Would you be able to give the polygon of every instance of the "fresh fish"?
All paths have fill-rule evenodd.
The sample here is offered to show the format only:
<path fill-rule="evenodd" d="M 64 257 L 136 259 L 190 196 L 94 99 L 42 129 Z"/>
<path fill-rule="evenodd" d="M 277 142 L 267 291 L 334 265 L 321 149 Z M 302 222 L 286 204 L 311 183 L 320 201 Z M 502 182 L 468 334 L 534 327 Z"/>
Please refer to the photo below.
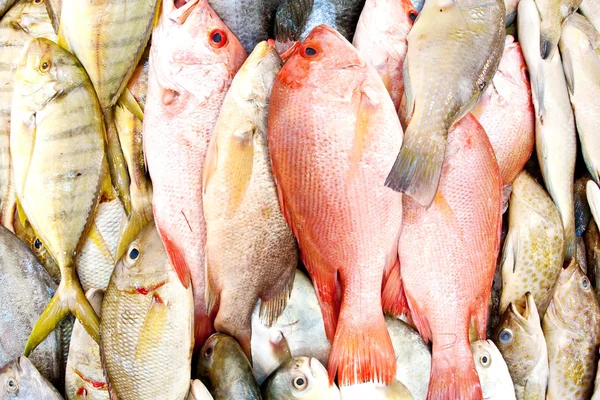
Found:
<path fill-rule="evenodd" d="M 58 35 L 59 29 L 60 17 L 62 5 L 62 0 L 41 0 L 45 3 L 48 15 L 49 15 L 54 30 Z"/>
<path fill-rule="evenodd" d="M 584 159 L 588 170 L 596 183 L 600 183 L 600 140 L 597 136 L 595 130 L 600 122 L 600 64 L 600 35 L 585 17 L 576 12 L 564 25 L 559 44 L 563 62 L 563 67 L 581 146 Z"/>
<path fill-rule="evenodd" d="M 42 0 L 19 0 L 0 21 L 0 73 L 0 224 L 12 230 L 15 206 L 14 179 L 12 175 L 9 148 L 9 142 L 11 103 L 16 69 L 22 58 L 23 47 L 32 37 L 44 37 L 56 42 L 56 38 Z M 3 6 L 13 2 L 13 1 L 0 0 L 0 16 L 4 15 Z"/>
<path fill-rule="evenodd" d="M 553 290 L 562 269 L 564 245 L 562 225 L 558 210 L 546 192 L 526 171 L 522 171 L 517 177 L 513 184 L 513 188 L 510 199 L 509 216 L 509 229 L 503 249 L 502 262 L 502 291 L 499 312 L 504 313 L 510 302 L 524 308 L 525 293 L 531 292 L 535 300 L 539 311 L 539 315 L 543 316 L 551 299 Z"/>
<path fill-rule="evenodd" d="M 327 370 L 316 358 L 302 357 L 295 357 L 279 367 L 276 371 L 271 374 L 261 387 L 262 397 L 265 400 L 293 400 L 297 399 L 310 400 L 329 400 L 340 399 L 340 392 L 335 383 L 330 383 Z"/>
<path fill-rule="evenodd" d="M 193 345 L 193 303 L 192 290 L 183 286 L 169 260 L 154 224 L 148 224 L 139 237 L 131 244 L 123 258 L 116 265 L 102 305 L 101 340 L 101 355 L 109 385 L 109 392 L 122 400 L 133 399 L 183 399 L 189 390 L 191 371 L 191 360 Z"/>
<path fill-rule="evenodd" d="M 494 333 L 493 338 L 507 365 L 514 384 L 515 395 L 518 400 L 544 400 L 549 374 L 547 349 L 535 301 L 532 293 L 526 293 L 525 307 L 522 312 L 519 307 L 511 303 L 502 316 L 502 320 Z"/>
<path fill-rule="evenodd" d="M 239 0 L 235 1 L 227 0 L 209 0 L 209 4 L 226 25 L 240 41 L 248 53 L 252 52 L 255 46 L 260 42 L 265 41 L 272 36 L 275 14 L 277 8 L 281 0 Z"/>
<path fill-rule="evenodd" d="M 472 399 L 481 398 L 481 388 L 471 353 L 468 334 L 469 321 L 473 320 L 480 340 L 485 339 L 490 293 L 499 247 L 501 220 L 501 175 L 490 143 L 484 130 L 474 117 L 467 115 L 450 132 L 440 186 L 432 206 L 427 210 L 405 195 L 402 233 L 399 248 L 400 262 L 404 287 L 414 322 L 425 341 L 433 341 L 431 370 L 428 399 L 449 398 Z"/>
<path fill-rule="evenodd" d="M 500 352 L 491 340 L 487 340 L 479 340 L 471 343 L 471 347 L 475 364 L 480 381 L 484 399 L 497 400 L 515 400 L 515 391 L 511 377 L 507 365 Z"/>
<path fill-rule="evenodd" d="M 411 1 L 413 5 L 417 11 L 418 12 L 420 12 L 424 6 L 425 0 L 411 0 Z"/>
<path fill-rule="evenodd" d="M 0 369 L 0 393 L 3 393 L 3 399 L 19 399 L 28 400 L 32 399 L 39 400 L 62 400 L 63 398 L 55 388 L 42 376 L 27 357 L 21 356 Z"/>
<path fill-rule="evenodd" d="M 582 272 L 575 259 L 571 259 L 567 268 L 563 269 L 554 292 L 552 300 L 543 319 L 542 328 L 547 344 L 550 375 L 546 399 L 586 399 L 591 396 L 596 369 L 596 359 L 600 342 L 600 308 L 590 281 Z"/>
<path fill-rule="evenodd" d="M 559 42 L 561 35 L 561 28 L 569 17 L 575 13 L 581 4 L 583 0 L 535 0 L 536 7 L 539 12 L 540 21 L 538 30 L 539 34 L 539 53 L 542 59 L 547 60 L 552 60 Z M 534 38 L 527 38 L 531 40 Z"/>
<path fill-rule="evenodd" d="M 61 279 L 60 269 L 46 248 L 35 234 L 35 233 L 30 223 L 26 221 L 23 225 L 19 219 L 20 218 L 15 218 L 13 224 L 15 233 L 29 248 L 35 255 L 39 261 L 49 273 L 56 284 L 59 284 Z"/>
<path fill-rule="evenodd" d="M 594 220 L 591 220 L 587 229 L 584 235 L 585 244 L 586 246 L 588 270 L 588 275 L 595 289 L 597 299 L 600 301 L 600 233 Z"/>
<path fill-rule="evenodd" d="M 99 345 L 90 337 L 80 323 L 76 321 L 73 331 L 70 344 L 69 357 L 67 363 L 65 375 L 65 392 L 67 399 L 98 400 L 109 400 L 108 386 L 101 362 Z M 85 294 L 95 311 L 100 315 L 104 293 L 102 289 L 91 289 Z"/>
<path fill-rule="evenodd" d="M 206 386 L 215 400 L 243 399 L 250 400 L 261 400 L 260 390 L 252 374 L 252 367 L 239 344 L 234 338 L 224 334 L 216 333 L 209 337 L 204 344 L 200 352 L 197 368 L 198 377 Z"/>
<path fill-rule="evenodd" d="M 576 139 L 574 119 L 560 57 L 558 51 L 551 59 L 542 60 L 539 54 L 539 34 L 540 18 L 534 0 L 523 0 L 519 3 L 518 24 L 521 47 L 527 64 L 532 84 L 533 104 L 536 111 L 536 153 L 546 188 L 560 212 L 564 229 L 566 250 L 565 260 L 576 255 L 573 191 L 574 171 L 576 156 Z"/>
<path fill-rule="evenodd" d="M 202 170 L 209 140 L 225 95 L 236 72 L 241 66 L 246 57 L 243 47 L 211 9 L 206 0 L 191 0 L 180 8 L 176 8 L 172 0 L 164 0 L 162 4 L 160 19 L 153 32 L 149 64 L 148 92 L 144 118 L 144 152 L 153 186 L 153 207 L 155 221 L 168 255 L 182 283 L 187 287 L 191 274 L 195 307 L 195 343 L 200 347 L 213 330 L 212 324 L 206 313 L 205 294 L 205 258 L 206 228 L 203 214 L 202 197 Z"/>
<path fill-rule="evenodd" d="M 418 14 L 410 0 L 367 0 L 360 17 L 353 40 L 353 44 L 359 51 L 366 61 L 373 65 L 382 79 L 392 98 L 397 110 L 400 106 L 400 102 L 404 93 L 404 86 L 402 72 L 407 50 L 407 36 Z"/>
<path fill-rule="evenodd" d="M 260 340 L 257 350 L 252 346 L 253 354 L 258 353 L 259 355 L 256 359 L 254 356 L 252 364 L 254 377 L 259 385 L 276 369 L 282 364 L 286 362 L 292 358 L 291 352 L 287 341 L 282 332 L 277 330 L 271 330 L 261 325 L 260 328 L 264 328 L 269 336 L 268 340 Z M 256 336 L 253 331 L 253 342 L 257 341 Z"/>
<path fill-rule="evenodd" d="M 425 5 L 408 36 L 408 50 L 404 66 L 404 74 L 407 126 L 404 143 L 394 165 L 385 181 L 386 186 L 409 195 L 422 205 L 429 207 L 433 202 L 439 183 L 449 129 L 475 106 L 480 96 L 492 80 L 500 62 L 504 48 L 505 36 L 505 8 L 503 0 L 467 0 L 459 2 L 449 2 L 445 0 L 430 0 Z"/>
<path fill-rule="evenodd" d="M 75 259 L 94 214 L 98 198 L 109 190 L 106 160 L 104 152 L 104 129 L 99 105 L 92 85 L 79 61 L 69 52 L 47 39 L 39 38 L 31 41 L 25 49 L 22 62 L 17 68 L 12 107 L 10 147 L 15 187 L 21 222 L 28 220 L 38 238 L 50 253 L 61 270 L 61 284 L 33 329 L 24 351 L 26 356 L 71 312 L 77 317 L 94 340 L 98 340 L 98 319 L 82 290 L 74 270 Z"/>
<path fill-rule="evenodd" d="M 16 1 L 17 0 L 0 0 L 0 18 L 9 10 Z M 43 2 L 43 0 L 37 0 L 39 3 Z"/>
<path fill-rule="evenodd" d="M 506 26 L 507 28 L 511 25 L 516 21 L 517 11 L 519 0 L 504 0 L 506 11 Z"/>
<path fill-rule="evenodd" d="M 531 96 L 531 89 L 526 66 L 519 43 L 514 41 L 513 37 L 509 35 L 506 39 L 505 49 L 500 64 L 491 84 L 484 93 L 472 113 L 479 121 L 488 135 L 499 165 L 504 185 L 512 183 L 524 167 L 534 148 L 534 136 L 535 116 Z"/>
<path fill-rule="evenodd" d="M 134 71 L 145 49 L 151 34 L 158 10 L 158 0 L 130 0 L 93 2 L 76 0 L 62 0 L 59 34 L 60 44 L 69 49 L 80 61 L 88 74 L 97 94 L 105 118 L 107 141 L 107 154 L 113 182 L 129 215 L 131 208 L 131 202 L 129 190 L 130 182 L 124 157 L 116 130 L 111 109 L 117 102 Z"/>
<path fill-rule="evenodd" d="M 583 0 L 580 5 L 579 10 L 593 25 L 596 31 L 600 31 L 600 3 L 595 0 Z"/>
<path fill-rule="evenodd" d="M 206 277 L 207 309 L 211 315 L 216 309 L 215 329 L 236 338 L 249 358 L 251 357 L 251 316 L 258 299 L 261 298 L 260 316 L 270 326 L 283 311 L 292 288 L 298 258 L 296 241 L 282 214 L 279 204 L 267 144 L 267 118 L 271 88 L 282 63 L 277 51 L 266 42 L 260 42 L 250 55 L 233 80 L 225 99 L 211 139 L 205 162 L 203 180 L 203 204 L 207 229 L 206 254 Z"/>
<path fill-rule="evenodd" d="M 17 237 L 5 228 L 0 227 L 0 305 L 0 348 L 0 366 L 3 366 L 22 354 L 29 334 L 56 290 L 56 285 L 46 271 L 38 262 L 36 258 Z M 44 342 L 34 351 L 30 355 L 30 360 L 38 368 L 42 375 L 54 384 L 59 386 L 64 367 L 61 349 L 62 336 L 60 329 L 50 333 Z"/>
<path fill-rule="evenodd" d="M 588 180 L 592 179 L 590 174 L 587 173 L 576 180 L 574 184 L 574 198 L 575 220 L 576 236 L 579 237 L 583 236 L 585 231 L 587 228 L 592 217 L 589 205 L 587 200 L 586 185 Z"/>
<path fill-rule="evenodd" d="M 190 391 L 188 395 L 187 400 L 213 400 L 212 396 L 208 390 L 202 383 L 199 379 L 191 380 Z"/>
<path fill-rule="evenodd" d="M 376 379 L 383 383 L 390 383 L 395 375 L 395 359 L 382 312 L 381 295 L 383 271 L 395 263 L 402 216 L 401 194 L 389 190 L 381 184 L 402 142 L 402 130 L 391 98 L 374 68 L 365 61 L 354 47 L 332 28 L 322 25 L 314 29 L 297 51 L 289 58 L 276 79 L 271 96 L 269 115 L 269 149 L 284 215 L 299 242 L 303 262 L 312 278 L 322 310 L 327 337 L 333 342 L 328 369 L 331 382 L 337 373 L 340 385 L 350 385 Z"/>

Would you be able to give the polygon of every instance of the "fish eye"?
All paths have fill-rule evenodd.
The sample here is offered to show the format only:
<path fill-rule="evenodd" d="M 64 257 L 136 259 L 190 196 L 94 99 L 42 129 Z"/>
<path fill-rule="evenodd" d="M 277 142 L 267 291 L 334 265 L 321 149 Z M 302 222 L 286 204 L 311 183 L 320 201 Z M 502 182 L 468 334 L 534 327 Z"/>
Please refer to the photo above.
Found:
<path fill-rule="evenodd" d="M 227 36 L 226 32 L 220 29 L 214 29 L 210 34 L 210 43 L 213 47 L 217 48 L 221 48 L 226 45 L 227 41 Z"/>
<path fill-rule="evenodd" d="M 588 278 L 587 277 L 583 277 L 581 281 L 581 285 L 584 290 L 588 290 L 590 287 L 590 282 Z"/>
<path fill-rule="evenodd" d="M 205 351 L 204 355 L 207 359 L 211 357 L 213 354 L 213 347 L 211 346 L 209 346 Z"/>
<path fill-rule="evenodd" d="M 480 362 L 483 367 L 488 367 L 491 363 L 491 359 L 488 354 L 482 354 L 480 358 Z"/>
<path fill-rule="evenodd" d="M 37 250 L 40 250 L 42 247 L 42 242 L 38 239 L 40 238 L 35 238 L 34 244 L 34 248 Z"/>
<path fill-rule="evenodd" d="M 38 5 L 43 3 L 45 1 L 43 0 L 33 0 L 33 4 L 34 4 Z"/>
<path fill-rule="evenodd" d="M 311 46 L 307 46 L 302 48 L 301 53 L 302 57 L 307 58 L 315 58 L 318 54 L 318 52 L 316 48 Z"/>
<path fill-rule="evenodd" d="M 138 258 L 140 253 L 138 248 L 136 247 L 132 247 L 134 248 L 130 249 L 128 256 L 130 260 L 134 261 L 135 260 Z"/>
<path fill-rule="evenodd" d="M 504 329 L 500 332 L 499 337 L 499 341 L 504 344 L 508 344 L 512 343 L 513 339 L 513 334 L 511 330 L 507 329 Z"/>
<path fill-rule="evenodd" d="M 7 390 L 9 393 L 13 393 L 17 392 L 18 388 L 18 384 L 16 380 L 16 379 L 11 377 L 11 378 L 8 379 L 7 384 Z"/>
<path fill-rule="evenodd" d="M 303 390 L 307 388 L 308 383 L 305 377 L 301 376 L 298 376 L 293 379 L 292 383 L 295 388 L 299 390 Z"/>
<path fill-rule="evenodd" d="M 46 59 L 43 59 L 40 63 L 40 64 L 39 68 L 42 73 L 45 73 L 49 71 L 51 66 L 51 61 Z"/>
<path fill-rule="evenodd" d="M 416 19 L 418 15 L 416 11 L 414 10 L 410 10 L 409 14 L 408 15 L 411 21 L 414 22 L 415 22 Z"/>

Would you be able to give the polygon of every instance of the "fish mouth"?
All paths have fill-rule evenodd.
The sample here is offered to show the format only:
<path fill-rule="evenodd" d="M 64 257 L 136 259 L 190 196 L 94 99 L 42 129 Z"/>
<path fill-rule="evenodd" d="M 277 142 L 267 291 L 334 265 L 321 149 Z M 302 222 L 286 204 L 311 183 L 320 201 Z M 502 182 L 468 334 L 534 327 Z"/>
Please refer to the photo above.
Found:
<path fill-rule="evenodd" d="M 328 373 L 324 366 L 314 357 L 310 357 L 309 359 L 308 357 L 308 366 L 311 373 L 314 378 L 318 378 L 320 376 L 327 376 Z"/>

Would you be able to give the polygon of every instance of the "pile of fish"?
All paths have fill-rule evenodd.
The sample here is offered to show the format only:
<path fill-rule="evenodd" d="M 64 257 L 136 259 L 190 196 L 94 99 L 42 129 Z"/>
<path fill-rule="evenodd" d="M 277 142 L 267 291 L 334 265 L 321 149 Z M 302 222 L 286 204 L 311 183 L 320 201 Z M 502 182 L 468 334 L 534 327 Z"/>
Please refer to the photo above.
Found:
<path fill-rule="evenodd" d="M 600 31 L 600 0 L 108 0 L 0 0 L 0 399 L 265 399 L 600 399 L 600 229 Z"/>

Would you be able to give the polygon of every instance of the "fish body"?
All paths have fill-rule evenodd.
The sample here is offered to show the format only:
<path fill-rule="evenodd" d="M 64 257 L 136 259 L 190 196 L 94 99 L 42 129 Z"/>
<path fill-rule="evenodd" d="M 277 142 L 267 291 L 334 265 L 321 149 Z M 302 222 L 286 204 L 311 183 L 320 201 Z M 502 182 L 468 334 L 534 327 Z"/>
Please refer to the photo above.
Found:
<path fill-rule="evenodd" d="M 276 50 L 266 42 L 260 42 L 250 55 L 235 77 L 226 96 L 209 145 L 203 176 L 203 205 L 207 228 L 206 259 L 207 299 L 209 314 L 216 308 L 215 329 L 236 338 L 248 356 L 251 357 L 251 316 L 258 299 L 261 298 L 261 317 L 270 325 L 282 313 L 291 290 L 298 261 L 296 241 L 282 214 L 279 204 L 267 144 L 267 117 L 271 87 L 283 63 Z"/>
<path fill-rule="evenodd" d="M 516 397 L 512 379 L 505 361 L 500 352 L 491 340 L 479 340 L 471 343 L 474 361 L 481 384 L 484 399 L 497 400 L 514 400 Z"/>
<path fill-rule="evenodd" d="M 558 46 L 559 40 L 561 36 L 561 29 L 569 17 L 574 14 L 582 3 L 582 0 L 535 0 L 536 7 L 539 12 L 540 21 L 539 28 L 539 53 L 541 58 L 545 60 L 551 60 Z"/>
<path fill-rule="evenodd" d="M 400 102 L 404 93 L 404 88 L 402 72 L 407 50 L 407 36 L 418 14 L 410 0 L 395 1 L 381 0 L 367 0 L 360 17 L 353 40 L 353 44 L 359 51 L 366 61 L 373 65 L 382 79 L 392 98 L 397 110 L 400 106 Z"/>
<path fill-rule="evenodd" d="M 600 5 L 597 1 L 593 0 L 583 0 L 580 5 L 579 10 L 593 25 L 596 31 L 600 31 Z"/>
<path fill-rule="evenodd" d="M 535 301 L 531 292 L 525 295 L 526 300 L 524 310 L 520 311 L 521 307 L 511 303 L 502 316 L 500 323 L 493 334 L 493 338 L 507 365 L 514 384 L 515 395 L 518 400 L 541 400 L 545 399 L 549 373 L 547 347 Z"/>
<path fill-rule="evenodd" d="M 122 400 L 154 398 L 167 399 L 183 399 L 189 390 L 191 371 L 191 360 L 193 345 L 193 308 L 192 289 L 183 287 L 169 260 L 154 224 L 148 224 L 136 241 L 132 242 L 126 253 L 115 267 L 102 304 L 101 341 L 100 348 L 110 392 Z"/>
<path fill-rule="evenodd" d="M 15 206 L 14 184 L 12 174 L 9 147 L 9 141 L 11 106 L 16 69 L 22 58 L 23 47 L 32 37 L 45 37 L 56 42 L 56 36 L 53 30 L 47 13 L 43 3 L 35 0 L 21 0 L 12 7 L 0 21 L 0 69 L 0 218 L 0 223 L 12 231 Z M 4 15 L 3 6 L 8 8 L 13 1 L 2 0 L 0 4 L 0 16 Z"/>
<path fill-rule="evenodd" d="M 200 347 L 213 330 L 211 322 L 206 313 L 205 292 L 205 256 L 206 230 L 202 202 L 202 171 L 210 137 L 225 95 L 236 72 L 241 66 L 246 56 L 241 44 L 210 8 L 206 0 L 192 0 L 177 10 L 170 1 L 163 2 L 160 19 L 153 33 L 149 64 L 148 92 L 144 118 L 144 152 L 153 186 L 153 211 L 156 224 L 170 259 L 184 285 L 188 285 L 190 274 L 194 293 L 196 342 Z"/>
<path fill-rule="evenodd" d="M 385 182 L 386 186 L 409 195 L 423 206 L 430 206 L 434 199 L 439 182 L 446 147 L 447 135 L 450 128 L 476 105 L 478 99 L 492 80 L 500 62 L 504 48 L 505 38 L 505 6 L 502 0 L 450 2 L 443 0 L 434 0 L 426 3 L 408 36 L 408 50 L 404 64 L 404 77 L 407 125 L 403 146 Z"/>
<path fill-rule="evenodd" d="M 75 399 L 88 400 L 109 400 L 108 384 L 101 364 L 100 351 L 99 345 L 90 337 L 80 323 L 76 321 L 71 337 L 69 353 L 65 375 L 65 392 L 67 399 L 71 400 Z M 92 289 L 85 294 L 95 311 L 100 315 L 104 295 L 104 291 L 100 289 Z"/>
<path fill-rule="evenodd" d="M 261 400 L 260 390 L 252 374 L 252 367 L 239 344 L 234 338 L 217 332 L 208 338 L 201 349 L 197 369 L 198 377 L 208 389 L 215 400 L 243 399 L 252 400 Z"/>
<path fill-rule="evenodd" d="M 523 168 L 530 157 L 534 147 L 535 117 L 533 105 L 531 98 L 531 89 L 527 72 L 527 67 L 521 51 L 520 44 L 511 36 L 507 36 L 504 52 L 498 68 L 498 72 L 494 76 L 492 82 L 482 96 L 479 102 L 472 112 L 484 128 L 492 144 L 501 172 L 504 186 L 512 183 Z"/>
<path fill-rule="evenodd" d="M 302 260 L 313 280 L 322 310 L 327 337 L 333 342 L 328 368 L 331 382 L 338 371 L 340 384 L 349 385 L 377 378 L 384 383 L 391 382 L 395 374 L 393 351 L 382 313 L 381 294 L 383 271 L 394 264 L 402 216 L 401 195 L 380 185 L 393 161 L 394 152 L 401 147 L 402 131 L 393 102 L 377 73 L 339 33 L 327 26 L 321 25 L 313 30 L 296 53 L 289 58 L 279 74 L 272 90 L 269 114 L 269 149 L 283 212 L 299 243 Z M 343 81 L 344 90 L 339 90 Z"/>
<path fill-rule="evenodd" d="M 539 34 L 540 18 L 534 0 L 524 0 L 519 3 L 518 23 L 520 42 L 532 84 L 532 96 L 536 116 L 535 139 L 537 157 L 546 188 L 558 208 L 562 218 L 565 240 L 565 260 L 576 255 L 573 190 L 574 172 L 576 157 L 576 139 L 574 117 L 569 99 L 568 88 L 561 62 L 560 55 L 557 51 L 551 59 L 542 60 L 539 53 Z"/>
<path fill-rule="evenodd" d="M 25 356 L 21 356 L 0 368 L 0 393 L 3 393 L 3 399 L 19 399 L 28 400 L 32 399 L 39 400 L 62 400 L 63 398 L 55 388 L 41 375 L 33 364 Z"/>
<path fill-rule="evenodd" d="M 405 195 L 402 234 L 400 240 L 399 251 L 403 282 L 413 320 L 424 339 L 433 342 L 431 370 L 428 399 L 447 398 L 476 399 L 482 396 L 481 389 L 469 345 L 469 322 L 473 319 L 479 339 L 485 338 L 489 299 L 499 245 L 501 220 L 501 176 L 487 135 L 475 118 L 468 114 L 450 133 L 440 186 L 433 205 L 427 210 Z"/>

